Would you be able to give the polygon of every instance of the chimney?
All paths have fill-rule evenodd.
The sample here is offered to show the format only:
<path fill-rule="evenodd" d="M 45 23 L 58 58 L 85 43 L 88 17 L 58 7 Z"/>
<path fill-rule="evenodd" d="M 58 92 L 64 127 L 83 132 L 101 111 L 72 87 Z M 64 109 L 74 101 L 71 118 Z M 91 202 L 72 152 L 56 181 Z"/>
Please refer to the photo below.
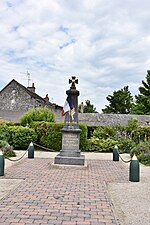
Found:
<path fill-rule="evenodd" d="M 45 98 L 44 96 L 44 100 L 47 102 L 45 103 L 49 103 L 49 98 L 47 93 Z"/>
<path fill-rule="evenodd" d="M 34 93 L 35 93 L 35 88 L 34 83 L 32 83 L 32 87 L 27 87 L 28 90 Z"/>

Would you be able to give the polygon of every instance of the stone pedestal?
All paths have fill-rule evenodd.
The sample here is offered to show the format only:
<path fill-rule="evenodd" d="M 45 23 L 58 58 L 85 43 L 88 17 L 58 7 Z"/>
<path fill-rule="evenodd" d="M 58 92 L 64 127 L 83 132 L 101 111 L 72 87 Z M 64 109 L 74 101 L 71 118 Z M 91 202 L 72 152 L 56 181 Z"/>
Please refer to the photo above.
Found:
<path fill-rule="evenodd" d="M 79 146 L 80 134 L 81 130 L 76 128 L 70 127 L 68 125 L 68 128 L 63 128 L 62 131 L 62 149 L 59 154 L 55 157 L 54 164 L 58 164 L 75 165 L 84 165 L 85 159 L 84 155 L 81 155 L 81 151 L 79 150 Z"/>

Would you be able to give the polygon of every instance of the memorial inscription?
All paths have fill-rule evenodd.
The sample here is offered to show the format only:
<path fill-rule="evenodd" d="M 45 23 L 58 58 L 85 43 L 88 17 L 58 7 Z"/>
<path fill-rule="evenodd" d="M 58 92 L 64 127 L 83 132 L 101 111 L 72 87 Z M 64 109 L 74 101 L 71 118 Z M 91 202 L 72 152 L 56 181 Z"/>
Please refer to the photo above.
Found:
<path fill-rule="evenodd" d="M 78 135 L 73 135 L 67 134 L 69 135 L 64 135 L 63 138 L 62 145 L 62 149 L 67 148 L 72 149 L 77 148 L 78 150 L 79 146 L 79 140 Z"/>

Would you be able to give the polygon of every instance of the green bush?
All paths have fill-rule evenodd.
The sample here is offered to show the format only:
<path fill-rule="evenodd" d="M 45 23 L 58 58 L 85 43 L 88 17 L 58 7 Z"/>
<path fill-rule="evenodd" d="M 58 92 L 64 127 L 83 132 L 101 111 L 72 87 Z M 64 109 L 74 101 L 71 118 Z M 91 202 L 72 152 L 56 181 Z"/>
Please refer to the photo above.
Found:
<path fill-rule="evenodd" d="M 111 152 L 113 149 L 115 145 L 119 146 L 119 142 L 109 138 L 105 139 L 101 139 L 93 137 L 92 138 L 88 140 L 88 151 L 101 152 Z"/>
<path fill-rule="evenodd" d="M 128 139 L 125 128 L 124 126 L 99 126 L 101 127 L 96 127 L 98 128 L 94 130 L 92 140 L 91 138 L 88 142 L 88 148 L 91 152 L 93 148 L 93 151 L 102 151 L 106 152 L 106 151 L 110 152 L 114 148 L 115 144 L 117 144 L 121 152 L 126 150 L 130 151 L 129 148 L 129 144 L 133 143 L 132 141 Z M 131 150 L 131 147 L 130 148 Z"/>
<path fill-rule="evenodd" d="M 34 129 L 28 127 L 16 126 L 13 126 L 9 127 L 10 140 L 9 138 L 8 143 L 14 147 L 16 149 L 27 149 L 27 148 L 30 143 L 31 142 L 35 142 L 37 138 L 37 137 L 36 133 Z"/>
<path fill-rule="evenodd" d="M 47 130 L 47 124 L 48 126 L 49 122 L 39 121 L 34 121 L 36 122 L 32 122 L 31 127 L 32 128 L 34 129 L 37 135 L 37 139 L 36 140 L 37 144 L 40 144 L 40 140 L 42 135 L 43 135 L 43 132 L 46 128 Z"/>
<path fill-rule="evenodd" d="M 138 158 L 139 162 L 147 166 L 150 166 L 150 154 L 141 154 Z"/>
<path fill-rule="evenodd" d="M 32 122 L 35 121 L 42 121 L 51 122 L 55 122 L 55 118 L 54 114 L 50 109 L 46 108 L 33 108 L 28 111 L 20 118 L 20 122 L 22 126 L 31 126 Z"/>
<path fill-rule="evenodd" d="M 149 141 L 141 142 L 132 149 L 130 153 L 131 157 L 135 154 L 137 157 L 138 157 L 143 154 L 150 154 L 150 139 Z"/>
<path fill-rule="evenodd" d="M 125 153 L 130 153 L 130 151 L 134 148 L 136 144 L 135 143 L 132 139 L 128 138 L 126 139 L 124 139 L 118 140 L 119 144 L 119 149 L 121 153 L 127 152 Z"/>
<path fill-rule="evenodd" d="M 110 138 L 114 136 L 116 132 L 116 129 L 114 127 L 106 126 L 107 127 L 100 126 L 102 127 L 98 127 L 98 128 L 94 130 L 93 135 L 93 137 L 101 139 L 105 139 Z"/>
<path fill-rule="evenodd" d="M 139 127 L 131 132 L 131 136 L 132 140 L 135 140 L 133 141 L 137 144 L 141 142 L 142 141 L 148 140 L 150 137 L 150 126 L 139 126 Z"/>
<path fill-rule="evenodd" d="M 40 127 L 41 134 L 40 141 L 40 145 L 56 151 L 59 151 L 61 149 L 62 135 L 61 129 L 63 128 L 63 123 L 43 123 Z"/>
<path fill-rule="evenodd" d="M 111 127 L 107 126 L 105 127 L 101 126 L 95 129 L 93 133 L 93 137 L 100 139 L 106 139 L 108 138 L 118 142 L 119 146 L 119 150 L 122 152 L 125 152 L 130 153 L 130 152 L 139 142 L 147 140 L 150 138 L 150 126 L 139 126 L 137 120 L 135 119 L 128 121 L 128 125 L 126 126 L 119 125 Z M 89 142 L 90 144 L 90 141 Z"/>

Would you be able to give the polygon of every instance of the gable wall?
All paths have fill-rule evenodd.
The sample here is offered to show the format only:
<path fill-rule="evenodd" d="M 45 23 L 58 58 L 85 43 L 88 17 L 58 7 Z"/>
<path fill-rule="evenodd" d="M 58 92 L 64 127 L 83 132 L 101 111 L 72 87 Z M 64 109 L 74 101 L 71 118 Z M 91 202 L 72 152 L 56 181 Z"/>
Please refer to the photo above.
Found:
<path fill-rule="evenodd" d="M 9 85 L 1 92 L 0 97 L 0 106 L 1 110 L 22 110 L 27 111 L 28 109 L 33 107 L 44 106 L 45 104 L 44 99 L 43 101 L 38 99 L 37 100 L 32 97 L 20 86 L 14 81 Z"/>

